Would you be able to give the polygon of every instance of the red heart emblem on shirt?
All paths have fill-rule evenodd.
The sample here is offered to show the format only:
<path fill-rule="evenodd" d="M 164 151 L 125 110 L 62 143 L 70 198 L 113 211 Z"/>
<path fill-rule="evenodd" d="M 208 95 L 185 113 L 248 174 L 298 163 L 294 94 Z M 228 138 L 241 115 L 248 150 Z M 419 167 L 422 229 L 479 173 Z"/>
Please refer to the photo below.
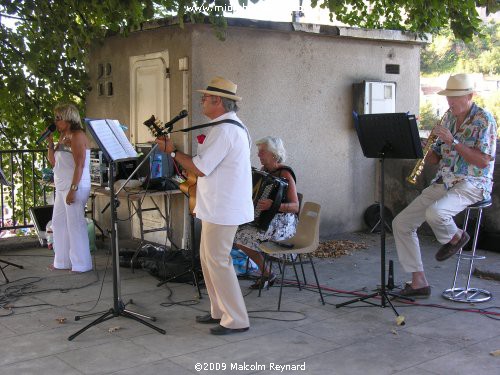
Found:
<path fill-rule="evenodd" d="M 201 134 L 197 136 L 197 140 L 199 144 L 203 144 L 205 140 L 206 136 L 207 135 Z"/>

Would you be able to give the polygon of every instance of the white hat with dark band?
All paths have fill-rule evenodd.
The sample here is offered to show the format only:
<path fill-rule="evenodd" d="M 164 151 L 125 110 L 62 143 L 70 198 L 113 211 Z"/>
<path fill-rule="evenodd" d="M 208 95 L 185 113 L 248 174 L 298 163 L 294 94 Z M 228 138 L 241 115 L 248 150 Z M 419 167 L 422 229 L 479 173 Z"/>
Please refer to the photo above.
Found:
<path fill-rule="evenodd" d="M 231 81 L 226 79 L 222 77 L 214 77 L 208 85 L 206 89 L 195 90 L 198 92 L 210 95 L 224 97 L 236 101 L 242 101 L 242 97 L 236 96 L 237 85 Z"/>
<path fill-rule="evenodd" d="M 473 81 L 471 76 L 467 74 L 457 74 L 455 75 L 451 75 L 448 80 L 446 85 L 446 89 L 438 92 L 439 95 L 450 96 L 462 96 L 467 95 L 473 93 Z"/>

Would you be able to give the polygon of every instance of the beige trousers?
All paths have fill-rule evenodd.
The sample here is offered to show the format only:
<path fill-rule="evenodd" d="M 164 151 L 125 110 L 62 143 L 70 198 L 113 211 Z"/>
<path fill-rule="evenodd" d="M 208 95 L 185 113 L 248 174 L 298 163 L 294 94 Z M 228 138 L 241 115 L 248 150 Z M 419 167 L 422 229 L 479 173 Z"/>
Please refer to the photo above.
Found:
<path fill-rule="evenodd" d="M 483 199 L 482 190 L 475 187 L 468 182 L 464 181 L 455 185 L 448 191 L 443 184 L 433 184 L 428 187 L 402 211 L 395 218 L 392 223 L 392 227 L 398 255 L 401 264 L 406 272 L 423 272 L 423 268 L 417 230 L 424 221 L 428 222 L 438 241 L 442 244 L 448 243 L 457 232 L 458 228 L 452 218 L 468 206 Z"/>
<path fill-rule="evenodd" d="M 238 281 L 230 254 L 233 244 L 235 234 L 238 226 L 214 224 L 206 221 L 202 221 L 202 227 L 200 243 L 200 257 L 205 283 L 211 303 L 211 317 L 221 320 L 220 324 L 225 327 L 234 329 L 249 327 L 249 320 L 246 307 Z"/>

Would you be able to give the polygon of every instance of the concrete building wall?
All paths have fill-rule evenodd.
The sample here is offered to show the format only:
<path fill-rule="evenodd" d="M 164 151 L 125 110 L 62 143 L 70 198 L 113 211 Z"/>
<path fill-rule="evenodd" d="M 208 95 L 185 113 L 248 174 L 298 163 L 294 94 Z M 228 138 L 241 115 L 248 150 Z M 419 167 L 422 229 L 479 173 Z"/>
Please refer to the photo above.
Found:
<path fill-rule="evenodd" d="M 296 170 L 298 191 L 304 193 L 304 200 L 316 201 L 322 205 L 321 236 L 326 237 L 336 233 L 359 230 L 364 227 L 363 218 L 364 210 L 378 199 L 376 185 L 376 161 L 364 158 L 353 126 L 352 115 L 352 84 L 366 80 L 396 81 L 396 111 L 418 113 L 420 45 L 395 42 L 324 36 L 300 32 L 285 32 L 255 29 L 231 28 L 226 31 L 226 39 L 223 43 L 215 37 L 209 26 L 200 26 L 193 29 L 193 89 L 204 87 L 212 76 L 220 74 L 238 83 L 238 95 L 243 97 L 239 116 L 249 128 L 254 141 L 266 135 L 280 136 L 284 141 L 289 157 L 286 163 Z M 401 70 L 399 75 L 385 74 L 385 64 L 400 64 Z M 195 121 L 203 121 L 199 106 L 193 105 L 193 117 Z M 252 164 L 257 167 L 259 163 L 254 145 Z M 193 95 L 193 102 L 198 101 L 199 95 Z"/>
<path fill-rule="evenodd" d="M 190 121 L 192 125 L 206 122 L 202 115 L 199 102 L 201 96 L 195 89 L 205 88 L 212 76 L 222 75 L 238 84 L 238 95 L 243 97 L 239 116 L 248 127 L 254 141 L 266 135 L 274 135 L 282 138 L 289 155 L 287 162 L 296 172 L 298 180 L 298 191 L 304 194 L 304 199 L 319 202 L 322 206 L 321 237 L 328 237 L 336 233 L 364 229 L 363 216 L 364 210 L 378 199 L 376 160 L 364 158 L 353 126 L 352 115 L 352 84 L 367 80 L 396 81 L 396 111 L 418 113 L 420 44 L 405 39 L 398 33 L 395 38 L 379 37 L 380 31 L 333 36 L 307 32 L 270 30 L 266 28 L 230 27 L 225 31 L 226 41 L 219 40 L 209 25 L 186 25 L 184 30 L 174 27 L 163 27 L 131 34 L 128 38 L 114 37 L 107 39 L 103 45 L 94 48 L 91 58 L 90 70 L 91 80 L 95 81 L 95 68 L 98 61 L 113 61 L 114 98 L 99 98 L 94 90 L 89 93 L 87 104 L 87 116 L 117 118 L 127 125 L 129 117 L 129 83 L 128 57 L 169 49 L 171 70 L 170 114 L 175 116 L 181 108 L 181 73 L 178 68 L 178 57 L 189 57 L 191 85 Z M 385 64 L 400 64 L 400 74 L 385 74 Z M 260 164 L 253 145 L 252 164 L 257 168 Z M 173 140 L 178 144 L 182 144 L 182 136 L 176 135 Z M 192 152 L 196 153 L 196 143 L 192 142 Z"/>

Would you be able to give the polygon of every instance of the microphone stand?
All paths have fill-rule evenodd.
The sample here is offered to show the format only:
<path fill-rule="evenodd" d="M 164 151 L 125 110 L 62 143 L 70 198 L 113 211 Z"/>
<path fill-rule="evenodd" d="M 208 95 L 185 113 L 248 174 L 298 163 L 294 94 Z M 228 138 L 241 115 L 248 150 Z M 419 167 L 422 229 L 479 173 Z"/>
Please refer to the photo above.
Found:
<path fill-rule="evenodd" d="M 113 284 L 113 307 L 95 320 L 67 338 L 70 341 L 91 327 L 113 318 L 121 316 L 135 320 L 153 329 L 162 334 L 166 334 L 166 331 L 142 319 L 143 318 L 153 321 L 157 321 L 155 317 L 151 317 L 134 312 L 126 309 L 121 297 L 121 290 L 119 270 L 118 232 L 117 215 L 117 198 L 118 194 L 114 190 L 114 163 L 112 160 L 109 165 L 109 180 L 110 196 L 111 218 L 112 227 L 111 228 L 111 241 L 110 245 L 112 250 Z M 83 318 L 100 314 L 103 312 L 99 312 L 75 317 L 75 322 Z M 134 303 L 131 299 L 128 303 Z"/>

